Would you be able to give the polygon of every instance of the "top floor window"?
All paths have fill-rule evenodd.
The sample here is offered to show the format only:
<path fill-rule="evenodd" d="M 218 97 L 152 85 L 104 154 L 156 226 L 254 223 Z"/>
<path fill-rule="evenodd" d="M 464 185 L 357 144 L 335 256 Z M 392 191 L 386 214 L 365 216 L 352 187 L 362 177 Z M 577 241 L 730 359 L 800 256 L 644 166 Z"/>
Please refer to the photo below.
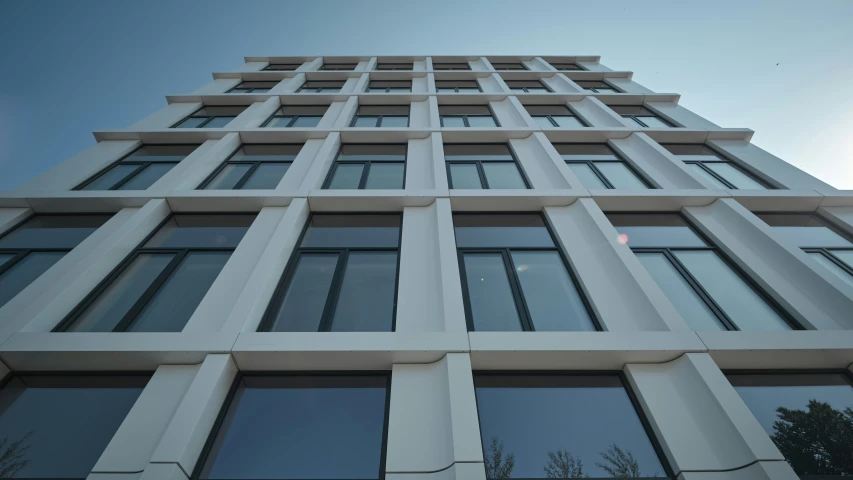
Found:
<path fill-rule="evenodd" d="M 561 127 L 564 128 L 582 128 L 588 126 L 568 108 L 564 105 L 526 105 L 525 109 L 539 126 L 545 128 Z"/>
<path fill-rule="evenodd" d="M 783 311 L 726 260 L 715 246 L 696 233 L 680 214 L 669 213 L 654 214 L 607 214 L 609 219 L 620 235 L 620 241 L 628 245 L 688 325 L 695 330 L 748 330 L 752 331 L 789 330 L 795 326 Z"/>
<path fill-rule="evenodd" d="M 306 81 L 297 91 L 297 93 L 338 93 L 343 87 L 346 81 Z"/>
<path fill-rule="evenodd" d="M 488 105 L 439 105 L 439 114 L 442 127 L 472 127 L 476 128 L 485 127 L 495 127 L 499 126 L 497 120 L 493 117 L 491 109 Z"/>
<path fill-rule="evenodd" d="M 596 93 L 622 93 L 617 88 L 604 81 L 586 81 L 576 80 L 575 83 L 586 91 L 590 91 Z"/>
<path fill-rule="evenodd" d="M 692 171 L 719 188 L 738 189 L 768 189 L 766 185 L 733 162 L 722 157 L 713 150 L 702 144 L 662 144 L 662 146 L 686 164 L 691 167 Z"/>
<path fill-rule="evenodd" d="M 389 71 L 409 71 L 413 70 L 413 63 L 377 63 L 376 70 Z"/>
<path fill-rule="evenodd" d="M 226 93 L 266 93 L 280 82 L 278 81 L 244 81 L 239 84 Z"/>
<path fill-rule="evenodd" d="M 244 106 L 208 106 L 201 108 L 186 118 L 174 125 L 173 128 L 221 128 L 226 126 L 248 107 Z"/>
<path fill-rule="evenodd" d="M 540 81 L 534 80 L 507 80 L 505 82 L 512 92 L 534 93 L 548 93 L 553 91 Z"/>
<path fill-rule="evenodd" d="M 269 71 L 294 71 L 300 67 L 303 63 L 282 64 L 284 63 L 270 63 L 262 70 Z"/>
<path fill-rule="evenodd" d="M 74 190 L 142 190 L 147 189 L 198 147 L 198 145 L 144 145 L 95 175 L 79 186 Z"/>
<path fill-rule="evenodd" d="M 262 126 L 268 128 L 307 128 L 316 127 L 328 109 L 328 105 L 286 105 L 279 108 L 273 116 L 265 122 Z"/>
<path fill-rule="evenodd" d="M 613 189 L 618 188 L 626 188 L 645 189 L 650 188 L 629 164 L 621 159 L 607 144 L 554 144 L 555 148 L 572 171 L 586 188 L 594 189 L 599 188 Z"/>
<path fill-rule="evenodd" d="M 653 112 L 642 106 L 626 105 L 608 105 L 612 110 L 624 118 L 632 121 L 641 127 L 654 128 L 672 128 L 674 125 Z"/>
<path fill-rule="evenodd" d="M 476 93 L 483 92 L 476 80 L 436 80 L 435 83 L 436 89 L 438 93 Z"/>
<path fill-rule="evenodd" d="M 321 68 L 321 70 L 326 71 L 352 71 L 357 67 L 358 63 L 324 63 Z"/>
<path fill-rule="evenodd" d="M 109 219 L 111 215 L 38 215 L 30 218 L 12 230 L 0 235 L 0 308 L 56 263 Z"/>
<path fill-rule="evenodd" d="M 575 63 L 557 63 L 551 62 L 551 66 L 555 68 L 556 70 L 561 71 L 582 71 L 586 69 Z"/>
<path fill-rule="evenodd" d="M 368 87 L 367 92 L 372 93 L 402 93 L 411 92 L 412 88 L 412 83 L 410 79 L 405 81 L 370 81 Z"/>
<path fill-rule="evenodd" d="M 492 66 L 495 70 L 529 70 L 526 66 L 520 62 L 490 62 Z"/>
<path fill-rule="evenodd" d="M 433 62 L 433 70 L 471 70 L 470 64 L 467 62 L 452 63 L 444 62 Z"/>

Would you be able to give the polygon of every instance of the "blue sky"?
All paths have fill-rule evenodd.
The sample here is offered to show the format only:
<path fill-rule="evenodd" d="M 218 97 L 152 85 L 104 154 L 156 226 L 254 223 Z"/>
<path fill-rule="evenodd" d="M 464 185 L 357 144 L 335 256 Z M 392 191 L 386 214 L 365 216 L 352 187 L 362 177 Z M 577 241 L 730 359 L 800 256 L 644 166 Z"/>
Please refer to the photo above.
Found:
<path fill-rule="evenodd" d="M 598 54 L 609 68 L 635 71 L 634 80 L 655 91 L 681 93 L 681 104 L 724 127 L 747 127 L 756 131 L 753 142 L 838 188 L 853 188 L 853 0 L 830 0 L 809 2 L 780 0 L 646 1 L 607 0 L 602 2 L 491 0 L 347 0 L 257 1 L 239 0 L 181 1 L 24 1 L 0 0 L 0 189 L 12 188 L 94 144 L 92 130 L 124 127 L 166 105 L 165 95 L 189 92 L 210 81 L 212 71 L 232 70 L 248 55 L 536 54 L 545 55 Z"/>

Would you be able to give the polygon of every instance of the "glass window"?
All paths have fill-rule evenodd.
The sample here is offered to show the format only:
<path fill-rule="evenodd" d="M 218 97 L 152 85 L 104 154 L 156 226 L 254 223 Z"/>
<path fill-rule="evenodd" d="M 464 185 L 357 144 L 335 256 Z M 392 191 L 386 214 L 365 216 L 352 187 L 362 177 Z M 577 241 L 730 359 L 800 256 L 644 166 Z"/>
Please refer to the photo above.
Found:
<path fill-rule="evenodd" d="M 468 188 L 481 189 L 528 189 L 526 182 L 514 157 L 506 145 L 498 144 L 445 144 L 444 149 L 450 188 L 457 189 Z"/>
<path fill-rule="evenodd" d="M 406 81 L 371 81 L 369 82 L 367 91 L 371 93 L 400 93 L 411 92 L 412 88 L 412 82 L 408 80 Z"/>
<path fill-rule="evenodd" d="M 722 327 L 731 330 L 788 330 L 792 328 L 792 321 L 725 261 L 716 248 L 699 237 L 679 214 L 608 214 L 609 219 L 619 233 L 619 241 L 629 245 L 688 324 L 696 330 L 714 330 Z M 716 322 L 712 321 L 711 313 L 716 318 Z"/>
<path fill-rule="evenodd" d="M 227 93 L 266 93 L 271 89 L 277 85 L 280 81 L 243 81 L 235 87 L 229 90 Z"/>
<path fill-rule="evenodd" d="M 490 108 L 485 105 L 439 105 L 439 113 L 442 127 L 471 127 L 478 128 L 499 126 L 497 122 L 492 115 Z"/>
<path fill-rule="evenodd" d="M 535 330 L 542 331 L 582 331 L 596 328 L 572 277 L 541 216 L 537 214 L 486 215 L 455 214 L 454 223 L 462 273 L 469 330 L 498 331 Z"/>
<path fill-rule="evenodd" d="M 0 391 L 0 430 L 4 444 L 2 468 L 3 478 L 24 478 L 79 479 L 88 478 L 92 469 L 143 390 L 150 376 L 146 375 L 121 376 L 111 375 L 31 375 L 14 375 Z"/>
<path fill-rule="evenodd" d="M 100 172 L 76 188 L 78 190 L 128 190 L 132 189 L 141 190 L 149 187 L 188 155 L 196 149 L 199 145 L 144 145 Z"/>
<path fill-rule="evenodd" d="M 190 116 L 173 126 L 173 128 L 221 128 L 225 126 L 229 123 L 247 108 L 246 106 L 209 106 L 199 109 Z"/>
<path fill-rule="evenodd" d="M 400 189 L 404 188 L 407 145 L 360 144 L 343 145 L 331 169 L 329 175 L 324 185 L 324 189 Z"/>
<path fill-rule="evenodd" d="M 413 63 L 395 62 L 389 63 L 377 63 L 376 70 L 380 70 L 391 71 L 400 70 L 409 71 L 413 70 Z"/>
<path fill-rule="evenodd" d="M 352 71 L 357 67 L 358 63 L 324 63 L 320 70 L 327 71 Z"/>
<path fill-rule="evenodd" d="M 59 325 L 57 331 L 97 331 L 102 332 L 135 331 L 175 332 L 182 330 L 255 218 L 255 215 L 235 214 L 210 215 L 194 214 L 177 214 L 172 216 L 89 296 Z"/>
<path fill-rule="evenodd" d="M 797 474 L 804 476 L 814 475 L 816 479 L 850 475 L 853 470 L 853 458 L 850 453 L 850 440 L 853 436 L 853 385 L 848 374 L 843 373 L 783 374 L 744 374 L 733 372 L 727 376 L 730 382 Z"/>
<path fill-rule="evenodd" d="M 303 63 L 271 63 L 262 70 L 269 71 L 293 71 L 299 68 Z"/>
<path fill-rule="evenodd" d="M 470 64 L 466 62 L 462 63 L 437 62 L 436 62 L 434 60 L 433 65 L 433 70 L 471 70 Z"/>
<path fill-rule="evenodd" d="M 521 62 L 491 62 L 490 62 L 495 70 L 528 70 Z"/>
<path fill-rule="evenodd" d="M 477 81 L 475 80 L 436 80 L 435 82 L 437 93 L 478 93 L 482 91 Z"/>
<path fill-rule="evenodd" d="M 200 478 L 243 480 L 270 479 L 380 479 L 386 434 L 385 425 L 390 380 L 387 374 L 347 376 L 329 375 L 298 376 L 286 375 L 243 375 L 238 378 L 236 389 L 226 408 L 224 417 L 212 433 L 210 450 L 203 454 Z"/>
<path fill-rule="evenodd" d="M 34 281 L 108 220 L 111 215 L 37 215 L 27 220 L 19 226 L 0 236 L 0 308 Z"/>
<path fill-rule="evenodd" d="M 346 81 L 308 81 L 297 90 L 297 93 L 338 93 L 343 87 Z"/>
<path fill-rule="evenodd" d="M 845 282 L 853 286 L 853 251 L 837 251 L 829 253 L 809 251 L 809 256 L 820 264 L 831 271 Z"/>
<path fill-rule="evenodd" d="M 262 126 L 268 128 L 309 128 L 316 127 L 328 109 L 328 105 L 312 105 L 308 106 L 298 105 L 280 107 L 274 115 L 267 120 Z"/>
<path fill-rule="evenodd" d="M 689 166 L 691 170 L 717 187 L 733 189 L 767 189 L 768 187 L 746 172 L 736 164 L 722 157 L 713 150 L 703 144 L 660 144 L 666 149 Z"/>
<path fill-rule="evenodd" d="M 400 127 L 404 128 L 408 127 L 409 113 L 409 105 L 398 106 L 394 105 L 364 105 L 360 106 L 353 119 L 350 126 L 355 127 L 387 127 L 391 128 Z"/>
<path fill-rule="evenodd" d="M 586 188 L 624 188 L 645 189 L 650 188 L 631 167 L 625 162 L 606 144 L 553 144 L 556 150 L 566 162 L 569 167 Z"/>
<path fill-rule="evenodd" d="M 565 128 L 582 128 L 586 126 L 570 109 L 563 105 L 526 105 L 525 108 L 530 115 L 541 127 L 546 128 L 560 127 Z"/>
<path fill-rule="evenodd" d="M 620 376 L 616 375 L 579 375 L 565 374 L 543 375 L 528 374 L 506 375 L 476 374 L 474 380 L 487 478 L 627 478 L 670 477 L 650 439 L 650 432 L 645 428 Z"/>
<path fill-rule="evenodd" d="M 532 93 L 548 93 L 552 91 L 543 83 L 539 81 L 506 80 L 505 82 L 510 89 L 515 92 Z"/>
<path fill-rule="evenodd" d="M 291 264 L 281 282 L 267 311 L 260 331 L 393 331 L 396 306 L 397 270 L 401 215 L 318 215 L 312 216 Z"/>
<path fill-rule="evenodd" d="M 584 68 L 575 63 L 558 63 L 550 62 L 553 67 L 557 70 L 562 71 L 580 71 L 585 70 Z"/>
<path fill-rule="evenodd" d="M 200 188 L 205 189 L 275 189 L 282 179 L 301 149 L 303 145 L 283 144 L 246 144 L 236 151 L 201 184 Z"/>
<path fill-rule="evenodd" d="M 714 173 L 721 177 L 735 188 L 740 189 L 766 189 L 766 187 L 751 178 L 736 167 L 729 163 L 721 162 L 702 163 Z"/>
<path fill-rule="evenodd" d="M 575 83 L 586 91 L 590 91 L 596 93 L 620 93 L 620 91 L 611 85 L 603 81 L 585 81 L 575 80 Z"/>
<path fill-rule="evenodd" d="M 642 127 L 655 128 L 670 128 L 674 126 L 651 111 L 643 106 L 623 105 L 608 105 L 612 110 L 624 118 L 629 119 L 633 121 Z"/>

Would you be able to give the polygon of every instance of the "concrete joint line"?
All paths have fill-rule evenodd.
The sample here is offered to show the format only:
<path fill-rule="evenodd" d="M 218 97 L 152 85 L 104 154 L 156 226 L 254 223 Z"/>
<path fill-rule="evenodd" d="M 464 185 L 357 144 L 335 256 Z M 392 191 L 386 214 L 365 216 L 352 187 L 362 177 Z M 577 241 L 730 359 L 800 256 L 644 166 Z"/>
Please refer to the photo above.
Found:
<path fill-rule="evenodd" d="M 176 465 L 180 471 L 184 474 L 184 476 L 189 480 L 190 476 L 184 469 L 182 465 L 178 462 L 150 462 L 151 464 L 172 465 Z"/>
<path fill-rule="evenodd" d="M 481 464 L 484 462 L 474 461 L 456 461 L 443 468 L 437 470 L 429 471 L 386 471 L 386 475 L 389 474 L 430 474 L 437 473 L 448 470 L 457 464 Z"/>
<path fill-rule="evenodd" d="M 763 462 L 786 462 L 786 460 L 772 459 L 758 459 L 742 466 L 728 469 L 714 470 L 682 470 L 676 473 L 676 477 L 682 473 L 706 473 L 727 472 L 731 472 L 741 470 L 749 467 L 755 464 Z"/>

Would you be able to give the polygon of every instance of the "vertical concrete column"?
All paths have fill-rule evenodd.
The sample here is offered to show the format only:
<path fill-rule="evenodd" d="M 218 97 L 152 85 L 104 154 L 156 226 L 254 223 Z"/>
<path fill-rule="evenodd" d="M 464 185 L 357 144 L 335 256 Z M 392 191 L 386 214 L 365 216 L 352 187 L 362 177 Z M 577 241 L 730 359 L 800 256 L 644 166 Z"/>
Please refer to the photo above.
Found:
<path fill-rule="evenodd" d="M 218 78 L 220 79 L 215 79 L 207 84 L 192 92 L 191 95 L 214 95 L 223 94 L 243 81 L 239 78 Z"/>
<path fill-rule="evenodd" d="M 684 163 L 674 156 L 644 133 L 637 132 L 624 139 L 611 139 L 608 143 L 627 161 L 643 173 L 655 186 L 665 189 L 674 189 L 681 188 L 686 189 L 713 188 L 713 186 L 705 183 L 693 175 L 687 168 Z"/>
<path fill-rule="evenodd" d="M 516 98 L 511 96 L 501 101 L 490 101 L 489 104 L 498 122 L 502 128 L 526 128 L 526 122 L 519 111 L 520 104 Z"/>
<path fill-rule="evenodd" d="M 432 94 L 437 94 L 437 89 L 435 81 L 435 74 L 433 73 L 428 73 L 426 77 L 427 85 L 427 93 Z"/>
<path fill-rule="evenodd" d="M 165 478 L 180 478 L 172 476 L 182 473 L 188 478 L 193 471 L 200 454 L 226 398 L 237 373 L 237 369 L 229 354 L 210 354 L 200 366 L 176 410 L 151 457 L 151 461 L 140 480 L 161 480 Z"/>
<path fill-rule="evenodd" d="M 168 426 L 172 417 L 182 400 L 199 370 L 200 365 L 163 365 L 157 369 L 95 465 L 88 479 L 95 480 L 103 478 L 115 479 L 120 475 L 135 479 L 147 467 L 156 448 Z"/>
<path fill-rule="evenodd" d="M 413 60 L 413 65 L 412 70 L 417 72 L 421 72 L 431 70 L 430 68 L 427 68 L 427 62 L 429 61 L 428 56 L 427 58 L 420 60 Z"/>
<path fill-rule="evenodd" d="M 277 193 L 282 194 L 296 194 L 311 169 L 316 158 L 326 140 L 324 139 L 308 139 L 304 144 L 288 170 L 276 188 Z M 303 194 L 307 195 L 307 191 L 298 194 Z"/>
<path fill-rule="evenodd" d="M 364 73 L 357 77 L 349 77 L 345 82 L 343 86 L 340 91 L 341 94 L 355 94 L 364 92 L 367 86 L 367 82 L 369 81 L 369 74 Z"/>
<path fill-rule="evenodd" d="M 522 62 L 526 65 L 532 70 L 537 71 L 556 71 L 550 64 L 540 57 L 533 57 L 533 59 Z"/>
<path fill-rule="evenodd" d="M 559 245 L 567 255 L 578 279 L 579 287 L 586 296 L 604 329 L 608 331 L 687 331 L 687 326 L 655 282 L 627 246 L 618 242 L 618 233 L 592 199 L 580 198 L 571 205 L 564 207 L 545 207 L 544 211 Z"/>
<path fill-rule="evenodd" d="M 229 158 L 241 145 L 239 133 L 229 132 L 222 138 L 218 140 L 207 140 L 151 186 L 150 190 L 170 191 L 174 190 L 185 191 L 194 190 L 223 162 Z"/>
<path fill-rule="evenodd" d="M 274 95 L 278 95 L 291 93 L 295 93 L 306 81 L 306 75 L 300 72 L 295 74 L 293 77 L 283 79 L 269 91 L 269 94 Z"/>
<path fill-rule="evenodd" d="M 498 74 L 494 73 L 483 76 L 478 76 L 476 80 L 477 80 L 483 93 L 487 93 L 509 95 L 510 91 L 508 87 Z"/>
<path fill-rule="evenodd" d="M 440 132 L 435 132 L 430 135 L 432 165 L 436 188 L 439 189 L 445 190 L 449 188 L 446 165 L 443 148 L 443 140 Z"/>
<path fill-rule="evenodd" d="M 746 169 L 764 179 L 769 180 L 771 184 L 790 189 L 818 189 L 826 191 L 837 191 L 834 187 L 808 174 L 792 165 L 747 141 L 739 140 L 708 140 L 706 144 L 723 152 L 736 163 L 743 165 Z"/>
<path fill-rule="evenodd" d="M 169 128 L 181 120 L 190 115 L 203 106 L 202 102 L 190 102 L 188 103 L 172 103 L 143 119 L 129 126 L 128 130 L 140 132 L 154 130 L 164 130 Z"/>
<path fill-rule="evenodd" d="M 415 101 L 410 104 L 409 124 L 410 128 L 424 129 L 428 129 L 430 125 L 429 105 L 428 101 Z"/>
<path fill-rule="evenodd" d="M 522 120 L 524 127 L 536 130 L 541 130 L 541 127 L 533 119 L 524 106 L 516 96 L 510 96 L 506 98 L 514 107 Z"/>
<path fill-rule="evenodd" d="M 363 60 L 359 62 L 356 68 L 356 71 L 370 71 L 375 70 L 377 65 L 378 61 L 377 57 L 371 57 L 367 60 Z"/>
<path fill-rule="evenodd" d="M 432 57 L 426 57 L 424 61 L 425 63 L 425 69 L 428 71 L 432 71 L 434 70 Z"/>
<path fill-rule="evenodd" d="M 566 182 L 569 189 L 580 189 L 585 190 L 586 188 L 573 172 L 568 167 L 552 143 L 548 139 L 543 132 L 534 132 L 531 136 L 539 145 L 544 153 L 549 159 L 559 173 Z"/>
<path fill-rule="evenodd" d="M 433 143 L 430 137 L 423 139 L 412 139 L 408 140 L 406 163 L 406 175 L 405 184 L 407 190 L 433 190 L 438 189 L 433 168 Z"/>
<path fill-rule="evenodd" d="M 562 160 L 556 162 L 543 145 L 547 140 L 542 132 L 536 132 L 524 139 L 510 139 L 509 143 L 517 158 L 525 174 L 535 189 L 567 189 L 571 188 L 566 175 L 568 168 Z"/>
<path fill-rule="evenodd" d="M 592 96 L 587 96 L 579 101 L 570 102 L 569 106 L 589 124 L 593 127 L 603 128 L 618 129 L 625 128 L 627 125 L 620 116 L 615 113 L 598 99 Z"/>
<path fill-rule="evenodd" d="M 547 85 L 553 92 L 558 93 L 574 94 L 583 93 L 583 89 L 579 87 L 579 86 L 562 74 L 556 74 L 549 77 L 542 78 L 541 81 Z"/>
<path fill-rule="evenodd" d="M 350 96 L 340 111 L 333 126 L 333 130 L 340 130 L 349 127 L 350 124 L 358 109 L 359 105 L 358 97 L 354 96 Z"/>
<path fill-rule="evenodd" d="M 12 190 L 17 195 L 36 194 L 42 192 L 54 193 L 71 190 L 114 162 L 140 147 L 143 142 L 136 140 L 125 140 L 121 141 L 103 141 L 98 143 L 31 180 Z"/>
<path fill-rule="evenodd" d="M 226 317 L 221 327 L 222 332 L 232 333 L 256 331 L 277 286 L 283 274 L 310 213 L 307 200 L 303 198 L 295 198 L 286 209 L 276 208 L 283 213 L 275 222 L 268 226 L 273 231 L 264 238 L 263 243 L 259 242 L 254 246 L 257 250 L 257 260 L 247 277 L 241 281 L 236 289 L 236 298 L 232 302 L 233 307 L 226 312 Z"/>
<path fill-rule="evenodd" d="M 449 198 L 438 198 L 432 205 L 425 207 L 405 207 L 404 211 L 400 259 L 400 275 L 398 283 L 397 319 L 396 332 L 467 332 L 456 251 Z"/>
<path fill-rule="evenodd" d="M 430 123 L 429 128 L 433 130 L 439 130 L 441 126 L 439 108 L 437 97 L 438 96 L 432 95 L 428 97 Z"/>
<path fill-rule="evenodd" d="M 26 323 L 20 331 L 46 332 L 51 330 L 144 240 L 171 213 L 165 199 L 149 200 L 142 208 L 128 208 L 121 211 L 79 245 L 54 266 L 59 268 L 42 283 L 41 278 L 29 286 L 33 291 L 32 301 L 27 305 L 10 302 L 3 308 L 15 308 L 14 315 Z M 6 327 L 15 330 L 14 322 L 7 322 L 0 325 L 0 336 L 7 336 L 14 332 L 7 332 Z M 4 316 L 0 310 L 0 317 Z"/>
<path fill-rule="evenodd" d="M 25 220 L 34 214 L 33 210 L 29 208 L 0 208 L 0 235 L 4 234 L 9 230 Z"/>
<path fill-rule="evenodd" d="M 486 57 L 477 57 L 473 60 L 470 60 L 469 63 L 472 71 L 495 71 L 495 70 L 489 61 Z"/>
<path fill-rule="evenodd" d="M 323 63 L 323 57 L 317 57 L 305 63 L 296 69 L 297 72 L 314 71 L 318 70 L 322 67 Z"/>
<path fill-rule="evenodd" d="M 386 479 L 412 479 L 433 478 L 430 474 L 448 470 L 452 472 L 434 478 L 485 479 L 483 459 L 470 359 L 468 353 L 450 353 L 437 362 L 430 364 L 398 364 L 393 366 L 386 461 Z"/>
<path fill-rule="evenodd" d="M 812 260 L 796 246 L 782 244 L 775 239 L 771 228 L 733 199 L 721 198 L 710 205 L 702 207 L 685 207 L 684 211 L 694 225 L 704 233 L 735 263 L 742 269 L 804 326 L 817 329 L 853 329 L 853 300 L 848 294 L 851 290 L 848 285 L 842 285 L 830 271 L 822 271 L 808 267 Z"/>
<path fill-rule="evenodd" d="M 730 473 L 760 462 L 776 463 L 783 476 L 769 478 L 794 478 L 782 455 L 709 355 L 705 353 L 687 353 L 675 360 L 662 364 L 627 364 L 624 370 L 632 389 L 636 395 L 671 466 L 677 475 L 683 474 L 685 478 L 737 479 L 766 478 L 759 476 L 753 477 Z M 718 472 L 718 476 L 686 476 L 691 472 Z"/>
<path fill-rule="evenodd" d="M 423 76 L 417 77 L 417 76 L 412 78 L 412 94 L 425 94 L 430 92 L 434 93 L 434 90 L 430 90 L 428 80 L 428 76 L 432 74 L 428 74 Z"/>
<path fill-rule="evenodd" d="M 269 117 L 273 115 L 280 106 L 280 101 L 278 97 L 271 97 L 263 102 L 256 102 L 251 105 L 228 124 L 227 128 L 231 130 L 257 128 L 266 121 Z"/>
<path fill-rule="evenodd" d="M 308 191 L 321 188 L 328 172 L 341 146 L 340 132 L 331 132 L 325 140 L 317 152 L 308 170 L 305 174 L 299 189 Z"/>
<path fill-rule="evenodd" d="M 650 109 L 686 128 L 701 130 L 719 130 L 719 126 L 707 120 L 674 102 L 646 102 L 644 105 Z"/>

